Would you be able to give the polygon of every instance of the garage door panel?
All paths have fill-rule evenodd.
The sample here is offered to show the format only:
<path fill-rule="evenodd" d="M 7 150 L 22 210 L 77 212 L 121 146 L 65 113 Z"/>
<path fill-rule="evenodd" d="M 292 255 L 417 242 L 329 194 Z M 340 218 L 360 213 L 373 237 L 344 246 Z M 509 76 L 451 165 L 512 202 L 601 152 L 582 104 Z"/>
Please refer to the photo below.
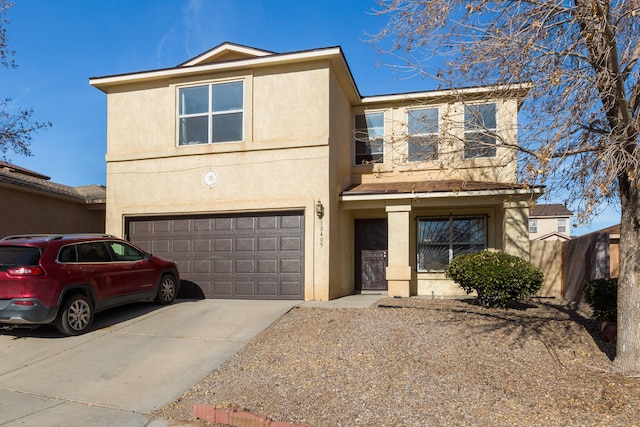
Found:
<path fill-rule="evenodd" d="M 229 297 L 229 298 L 234 296 L 233 289 L 233 282 L 229 281 L 219 280 L 211 284 L 209 292 L 205 292 L 205 296 L 209 294 L 210 295 L 216 295 L 220 297 Z"/>
<path fill-rule="evenodd" d="M 213 264 L 213 269 L 212 273 L 217 274 L 229 274 L 234 272 L 233 269 L 233 261 L 231 260 L 215 260 Z"/>
<path fill-rule="evenodd" d="M 278 263 L 277 260 L 258 260 L 258 267 L 257 272 L 263 274 L 270 274 L 277 273 L 277 267 Z"/>
<path fill-rule="evenodd" d="M 211 243 L 212 243 L 210 239 L 197 239 L 193 241 L 193 251 L 195 252 L 199 252 L 210 253 L 211 251 Z"/>
<path fill-rule="evenodd" d="M 302 272 L 302 265 L 301 260 L 297 259 L 282 259 L 280 262 L 280 273 L 294 273 L 298 274 Z"/>
<path fill-rule="evenodd" d="M 242 274 L 247 274 L 254 273 L 255 271 L 255 260 L 251 259 L 246 259 L 248 260 L 236 260 L 236 266 L 235 273 Z"/>
<path fill-rule="evenodd" d="M 233 230 L 233 219 L 231 218 L 215 218 L 211 220 L 214 222 L 214 229 L 217 231 L 230 230 L 228 231 Z"/>
<path fill-rule="evenodd" d="M 255 282 L 246 280 L 238 280 L 235 285 L 235 295 L 238 297 L 252 297 L 256 295 L 256 286 Z"/>
<path fill-rule="evenodd" d="M 235 239 L 236 245 L 235 244 L 236 251 L 249 252 L 254 252 L 256 247 L 255 241 L 255 237 L 244 237 L 242 238 L 237 238 Z"/>
<path fill-rule="evenodd" d="M 232 252 L 233 248 L 233 239 L 229 238 L 214 238 L 214 251 L 216 252 L 220 252 L 227 253 Z"/>
<path fill-rule="evenodd" d="M 280 251 L 291 251 L 298 252 L 302 251 L 302 241 L 301 237 L 286 236 L 280 238 Z"/>
<path fill-rule="evenodd" d="M 146 250 L 144 245 L 148 245 L 155 254 L 175 260 L 178 264 L 182 278 L 192 282 L 200 288 L 206 297 L 219 298 L 294 299 L 304 299 L 303 273 L 304 257 L 304 218 L 301 212 L 289 213 L 253 214 L 230 216 L 155 218 L 127 219 L 129 238 Z"/>
<path fill-rule="evenodd" d="M 277 238 L 275 237 L 269 237 L 267 238 L 259 238 L 258 241 L 258 251 L 269 252 L 275 252 L 277 249 Z"/>
<path fill-rule="evenodd" d="M 258 221 L 258 228 L 262 230 L 273 230 L 277 229 L 278 223 L 277 219 L 279 218 L 275 216 L 263 216 L 265 217 L 260 217 Z"/>

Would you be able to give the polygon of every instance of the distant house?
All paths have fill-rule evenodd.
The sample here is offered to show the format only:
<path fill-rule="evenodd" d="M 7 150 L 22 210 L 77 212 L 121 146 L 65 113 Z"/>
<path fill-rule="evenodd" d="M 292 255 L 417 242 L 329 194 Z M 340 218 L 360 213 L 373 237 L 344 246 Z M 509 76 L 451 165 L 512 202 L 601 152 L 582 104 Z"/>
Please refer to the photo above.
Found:
<path fill-rule="evenodd" d="M 2 200 L 0 211 L 0 237 L 17 234 L 81 233 L 105 233 L 105 216 L 106 190 L 104 186 L 96 185 L 73 187 L 51 182 L 50 177 L 0 160 L 0 200 Z"/>
<path fill-rule="evenodd" d="M 530 240 L 558 240 L 565 241 L 571 239 L 570 227 L 572 212 L 561 204 L 539 204 L 530 210 L 529 219 L 529 232 Z"/>
<path fill-rule="evenodd" d="M 433 295 L 460 295 L 462 290 L 443 274 L 454 255 L 487 250 L 501 250 L 529 258 L 528 202 L 542 193 L 542 188 L 531 189 L 517 182 L 517 156 L 510 147 L 517 140 L 517 114 L 528 86 L 481 87 L 362 97 L 339 46 L 297 52 L 277 53 L 226 42 L 176 67 L 91 78 L 90 84 L 107 94 L 107 230 L 178 262 L 182 278 L 198 286 L 207 298 L 282 299 L 327 300 L 362 291 L 383 291 L 390 296 Z"/>

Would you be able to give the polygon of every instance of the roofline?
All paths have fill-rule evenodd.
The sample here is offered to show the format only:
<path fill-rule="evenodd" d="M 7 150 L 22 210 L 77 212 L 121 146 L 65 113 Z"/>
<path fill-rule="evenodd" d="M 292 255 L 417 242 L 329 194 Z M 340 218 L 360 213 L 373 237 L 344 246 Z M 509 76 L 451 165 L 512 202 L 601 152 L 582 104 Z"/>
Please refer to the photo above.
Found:
<path fill-rule="evenodd" d="M 431 98 L 450 97 L 456 94 L 463 95 L 469 95 L 493 93 L 503 91 L 519 93 L 522 98 L 526 93 L 532 87 L 532 83 L 518 83 L 518 84 L 483 86 L 477 86 L 461 88 L 455 88 L 439 90 L 401 93 L 382 95 L 366 96 L 361 99 L 361 104 L 368 104 L 392 102 L 411 101 L 416 99 Z"/>
<path fill-rule="evenodd" d="M 448 198 L 456 198 L 469 196 L 474 197 L 485 197 L 505 195 L 520 195 L 543 194 L 543 189 L 539 187 L 528 189 L 485 190 L 434 192 L 406 193 L 371 193 L 371 192 L 356 194 L 341 194 L 338 200 L 346 202 L 361 201 L 396 200 L 409 199 L 425 199 Z"/>
<path fill-rule="evenodd" d="M 351 88 L 360 100 L 361 96 L 345 57 L 340 46 L 276 54 L 252 58 L 247 58 L 196 65 L 159 69 L 148 71 L 112 75 L 100 77 L 90 77 L 89 84 L 105 92 L 108 87 L 121 84 L 128 84 L 142 81 L 157 80 L 214 72 L 218 72 L 236 68 L 242 68 L 283 64 L 295 62 L 328 59 L 326 60 L 337 59 L 348 73 Z"/>
<path fill-rule="evenodd" d="M 225 48 L 238 52 L 253 55 L 260 57 L 270 55 L 277 54 L 276 52 L 268 51 L 230 42 L 224 42 L 197 56 L 178 65 L 180 67 L 190 66 L 200 64 L 202 60 L 204 60 L 214 56 Z"/>

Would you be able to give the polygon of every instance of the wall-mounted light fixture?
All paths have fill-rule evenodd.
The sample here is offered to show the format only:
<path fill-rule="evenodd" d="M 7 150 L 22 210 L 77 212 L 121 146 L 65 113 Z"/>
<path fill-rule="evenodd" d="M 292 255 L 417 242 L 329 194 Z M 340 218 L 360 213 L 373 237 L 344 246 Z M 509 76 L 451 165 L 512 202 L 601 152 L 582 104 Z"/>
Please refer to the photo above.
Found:
<path fill-rule="evenodd" d="M 322 219 L 324 215 L 324 207 L 320 200 L 318 200 L 315 206 L 316 210 L 316 214 L 320 220 L 321 219 Z"/>

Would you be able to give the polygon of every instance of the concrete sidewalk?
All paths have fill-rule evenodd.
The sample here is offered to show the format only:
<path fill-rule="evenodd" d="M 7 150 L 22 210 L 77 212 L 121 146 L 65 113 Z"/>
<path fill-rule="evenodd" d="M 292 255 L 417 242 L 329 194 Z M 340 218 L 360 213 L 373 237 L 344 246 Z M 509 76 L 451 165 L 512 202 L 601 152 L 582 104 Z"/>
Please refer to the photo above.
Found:
<path fill-rule="evenodd" d="M 373 292 L 369 293 L 356 294 L 343 297 L 328 301 L 308 301 L 299 303 L 298 306 L 303 307 L 332 308 L 367 308 L 371 306 L 381 299 L 387 297 L 387 292 L 382 292 L 376 293 Z"/>

